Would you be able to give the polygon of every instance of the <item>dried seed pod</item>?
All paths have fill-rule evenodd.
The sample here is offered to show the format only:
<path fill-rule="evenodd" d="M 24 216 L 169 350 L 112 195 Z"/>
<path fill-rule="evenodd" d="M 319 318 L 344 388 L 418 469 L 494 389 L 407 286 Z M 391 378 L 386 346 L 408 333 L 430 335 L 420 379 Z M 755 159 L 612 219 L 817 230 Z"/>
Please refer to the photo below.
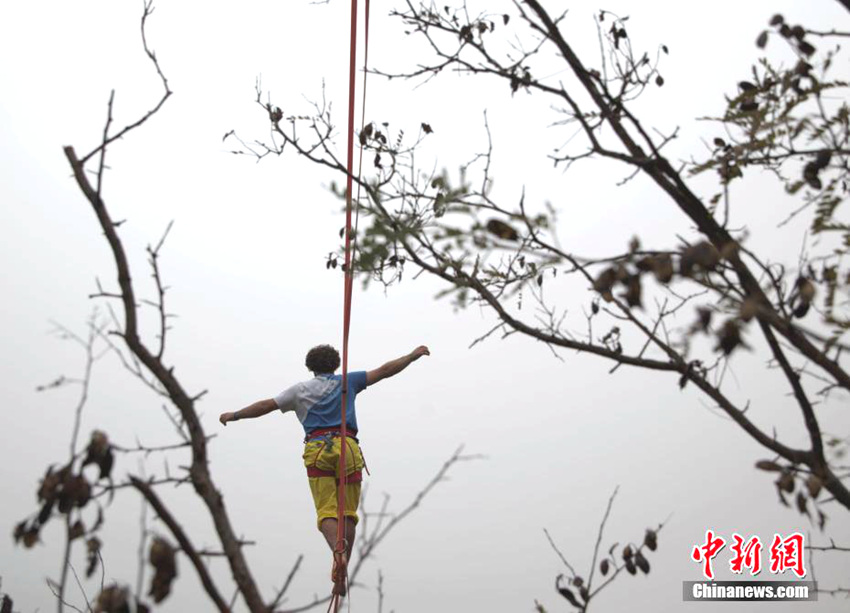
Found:
<path fill-rule="evenodd" d="M 81 520 L 77 520 L 71 527 L 69 533 L 69 539 L 74 540 L 81 537 L 85 535 L 85 525 Z"/>
<path fill-rule="evenodd" d="M 89 455 L 96 458 L 101 457 L 109 448 L 109 439 L 105 432 L 98 430 L 94 430 L 91 434 L 88 450 Z"/>
<path fill-rule="evenodd" d="M 816 290 L 814 285 L 809 279 L 805 278 L 801 278 L 798 284 L 798 290 L 800 297 L 800 299 L 808 302 L 812 301 L 815 295 Z"/>
<path fill-rule="evenodd" d="M 68 513 L 75 506 L 82 509 L 89 501 L 91 497 L 91 486 L 82 474 L 68 477 L 64 482 L 59 497 L 59 511 L 62 513 Z"/>
<path fill-rule="evenodd" d="M 512 226 L 498 219 L 490 219 L 486 225 L 486 229 L 492 234 L 503 240 L 516 241 L 519 239 L 519 234 Z"/>
<path fill-rule="evenodd" d="M 790 301 L 790 306 L 793 310 L 793 315 L 798 318 L 804 317 L 808 312 L 816 293 L 815 285 L 807 277 L 799 276 L 795 284 L 795 289 Z"/>
<path fill-rule="evenodd" d="M 78 475 L 73 482 L 73 487 L 75 495 L 75 503 L 77 507 L 83 507 L 88 503 L 91 498 L 91 487 L 88 481 L 82 475 Z"/>
<path fill-rule="evenodd" d="M 581 608 L 581 606 L 576 598 L 571 591 L 567 588 L 563 587 L 558 587 L 558 593 L 569 601 L 569 603 L 575 607 Z"/>
<path fill-rule="evenodd" d="M 160 537 L 155 537 L 152 542 L 149 551 L 149 561 L 155 568 L 164 567 L 172 564 L 174 557 L 174 550 L 166 540 Z"/>
<path fill-rule="evenodd" d="M 806 482 L 806 486 L 809 493 L 812 499 L 816 499 L 818 496 L 822 488 L 822 482 L 816 475 L 812 474 L 808 477 Z"/>
<path fill-rule="evenodd" d="M 729 355 L 740 345 L 744 345 L 741 338 L 739 325 L 733 318 L 726 321 L 718 334 L 718 343 L 713 350 L 722 350 L 725 355 Z"/>
<path fill-rule="evenodd" d="M 572 605 L 576 607 L 581 608 L 581 606 L 578 601 L 573 594 L 568 588 L 564 587 L 558 587 L 557 589 L 560 595 L 569 601 Z"/>
<path fill-rule="evenodd" d="M 644 541 L 645 546 L 651 551 L 656 551 L 657 547 L 657 533 L 651 529 L 647 529 L 645 536 Z"/>
<path fill-rule="evenodd" d="M 794 70 L 795 74 L 802 76 L 809 76 L 810 71 L 813 69 L 813 66 L 807 62 L 801 59 L 796 65 Z"/>
<path fill-rule="evenodd" d="M 86 541 L 87 553 L 87 559 L 86 578 L 90 577 L 94 574 L 100 555 L 101 541 L 96 537 L 91 537 Z"/>
<path fill-rule="evenodd" d="M 625 565 L 626 569 L 631 575 L 635 575 L 637 570 L 634 562 L 632 558 L 631 557 L 625 560 Z"/>
<path fill-rule="evenodd" d="M 712 271 L 716 268 L 720 261 L 720 253 L 709 241 L 702 241 L 683 250 L 680 261 L 680 273 L 688 277 L 696 270 L 701 270 L 707 272 Z"/>
<path fill-rule="evenodd" d="M 653 270 L 655 258 L 651 256 L 645 256 L 636 261 L 635 265 L 638 270 L 642 272 L 649 272 Z"/>
<path fill-rule="evenodd" d="M 560 575 L 556 578 L 556 583 L 555 585 L 556 589 L 560 595 L 570 602 L 570 604 L 580 609 L 582 608 L 572 591 L 567 588 L 562 586 L 561 582 L 564 576 Z"/>
<path fill-rule="evenodd" d="M 612 289 L 617 280 L 617 270 L 614 268 L 608 268 L 601 273 L 593 283 L 594 290 L 600 293 L 601 296 L 609 303 L 613 298 Z"/>
<path fill-rule="evenodd" d="M 638 551 L 635 556 L 634 560 L 635 564 L 644 574 L 648 574 L 650 570 L 650 566 L 649 563 L 643 555 L 641 551 Z"/>
<path fill-rule="evenodd" d="M 173 547 L 164 539 L 160 537 L 156 537 L 152 542 L 149 552 L 149 560 L 156 571 L 152 579 L 149 595 L 153 597 L 155 603 L 158 603 L 165 599 L 170 593 L 171 585 L 177 574 L 175 551 Z"/>
<path fill-rule="evenodd" d="M 625 283 L 627 288 L 625 292 L 620 296 L 625 299 L 629 307 L 642 307 L 642 301 L 641 297 L 642 291 L 640 279 L 640 275 L 633 275 L 629 277 Z"/>
<path fill-rule="evenodd" d="M 630 545 L 628 545 L 623 549 L 622 556 L 624 560 L 628 560 L 632 558 L 633 556 L 633 551 Z"/>
<path fill-rule="evenodd" d="M 809 162 L 804 166 L 803 175 L 804 180 L 812 189 L 821 190 L 823 186 L 821 180 L 818 175 L 820 170 L 817 166 L 815 162 Z"/>
<path fill-rule="evenodd" d="M 39 528 L 34 524 L 24 531 L 22 536 L 22 540 L 25 548 L 29 549 L 33 547 L 39 540 Z"/>
<path fill-rule="evenodd" d="M 795 480 L 793 474 L 789 471 L 785 470 L 777 480 L 776 483 L 779 489 L 787 493 L 793 493 L 795 485 Z"/>
<path fill-rule="evenodd" d="M 794 309 L 792 313 L 794 317 L 800 319 L 806 316 L 808 312 L 810 307 L 810 303 L 800 302 Z"/>
<path fill-rule="evenodd" d="M 771 472 L 779 472 L 783 470 L 782 466 L 777 463 L 773 461 L 767 460 L 759 460 L 755 465 L 758 469 Z"/>
<path fill-rule="evenodd" d="M 55 499 L 58 493 L 59 488 L 62 481 L 63 475 L 62 471 L 53 473 L 53 467 L 50 466 L 42 480 L 38 491 L 37 496 L 39 502 L 47 501 L 51 501 Z"/>
<path fill-rule="evenodd" d="M 112 468 L 114 461 L 114 456 L 111 447 L 106 451 L 104 456 L 101 460 L 99 464 L 100 470 L 99 479 L 109 478 L 111 473 Z"/>
<path fill-rule="evenodd" d="M 606 576 L 609 570 L 609 565 L 610 567 L 609 560 L 607 559 L 603 559 L 600 563 L 600 571 L 603 576 Z"/>
<path fill-rule="evenodd" d="M 73 507 L 74 503 L 74 499 L 71 495 L 71 493 L 67 487 L 62 487 L 59 493 L 58 498 L 58 511 L 63 514 L 69 513 Z"/>
<path fill-rule="evenodd" d="M 663 254 L 655 257 L 654 260 L 653 272 L 659 283 L 666 284 L 672 280 L 674 273 L 672 258 L 669 254 Z"/>
<path fill-rule="evenodd" d="M 23 538 L 27 528 L 27 521 L 25 520 L 18 523 L 15 527 L 13 531 L 13 538 L 16 544 L 20 543 Z"/>
<path fill-rule="evenodd" d="M 125 587 L 120 587 L 113 585 L 104 589 L 98 596 L 95 606 L 94 613 L 130 613 L 129 590 Z"/>
<path fill-rule="evenodd" d="M 827 167 L 831 160 L 832 154 L 831 150 L 821 150 L 816 156 L 814 163 L 815 167 L 819 170 L 821 170 Z"/>

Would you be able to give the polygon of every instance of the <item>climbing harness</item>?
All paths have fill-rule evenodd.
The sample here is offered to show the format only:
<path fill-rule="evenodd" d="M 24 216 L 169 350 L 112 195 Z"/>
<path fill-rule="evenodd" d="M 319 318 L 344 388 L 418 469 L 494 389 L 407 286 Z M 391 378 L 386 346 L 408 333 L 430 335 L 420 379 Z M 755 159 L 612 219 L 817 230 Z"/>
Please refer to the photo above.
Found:
<path fill-rule="evenodd" d="M 305 436 L 304 443 L 308 442 L 317 438 L 324 438 L 328 435 L 338 436 L 341 435 L 341 427 L 331 427 L 329 428 L 322 428 L 313 430 Z M 352 429 L 347 431 L 347 436 L 359 442 L 357 438 L 356 439 L 357 430 Z"/>
<path fill-rule="evenodd" d="M 334 451 L 334 437 L 342 440 L 339 427 L 313 430 L 304 440 L 305 444 L 311 442 L 320 442 L 321 446 L 308 454 L 305 450 L 305 459 L 312 456 L 312 463 L 306 463 L 306 469 L 308 477 L 331 477 L 339 481 L 336 475 L 344 473 L 328 469 L 319 468 L 318 464 L 323 454 L 326 450 L 332 455 Z M 362 483 L 362 470 L 356 467 L 358 463 L 355 454 L 354 466 L 355 470 L 348 472 L 347 466 L 344 475 L 346 483 Z M 356 437 L 356 430 L 353 430 L 354 436 L 350 431 L 345 440 L 351 439 L 359 445 L 359 441 Z M 363 456 L 360 449 L 360 459 L 363 463 L 363 467 L 368 473 Z M 351 444 L 349 441 L 345 446 L 347 454 Z M 321 463 L 326 466 L 328 462 L 326 460 Z M 341 465 L 338 470 L 342 471 L 343 467 Z"/>

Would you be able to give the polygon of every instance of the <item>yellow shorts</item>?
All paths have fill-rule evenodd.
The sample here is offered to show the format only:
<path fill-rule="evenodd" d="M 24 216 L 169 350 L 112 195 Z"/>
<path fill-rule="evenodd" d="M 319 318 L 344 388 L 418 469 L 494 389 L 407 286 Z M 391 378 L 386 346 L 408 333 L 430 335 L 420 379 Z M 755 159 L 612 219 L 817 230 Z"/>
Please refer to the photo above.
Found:
<path fill-rule="evenodd" d="M 332 438 L 324 437 L 306 442 L 303 455 L 304 463 L 307 468 L 310 487 L 317 513 L 317 525 L 320 529 L 322 521 L 327 518 L 337 519 L 338 513 L 338 496 L 339 456 L 341 447 L 339 435 Z M 352 518 L 356 525 L 359 519 L 357 513 L 359 505 L 361 489 L 360 478 L 354 482 L 346 482 L 344 516 Z M 346 462 L 346 477 L 358 476 L 364 467 L 364 463 L 361 451 L 356 441 L 347 437 Z M 309 476 L 309 472 L 317 471 L 330 473 L 326 476 Z"/>

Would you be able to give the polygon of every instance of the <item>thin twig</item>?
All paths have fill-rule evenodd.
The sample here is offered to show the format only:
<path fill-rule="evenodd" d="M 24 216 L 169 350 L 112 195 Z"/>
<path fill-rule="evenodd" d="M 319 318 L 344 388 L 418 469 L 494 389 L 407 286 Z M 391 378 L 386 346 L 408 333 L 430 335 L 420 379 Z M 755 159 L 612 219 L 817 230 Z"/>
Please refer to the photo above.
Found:
<path fill-rule="evenodd" d="M 620 486 L 616 486 L 609 499 L 606 510 L 599 528 L 588 579 L 588 589 L 591 589 L 593 578 L 595 572 L 599 549 L 603 535 L 605 526 L 609 517 L 615 499 Z"/>
<path fill-rule="evenodd" d="M 577 574 L 571 564 L 567 561 L 565 557 L 557 546 L 546 528 L 542 529 L 551 547 L 555 552 L 569 571 L 574 578 Z"/>

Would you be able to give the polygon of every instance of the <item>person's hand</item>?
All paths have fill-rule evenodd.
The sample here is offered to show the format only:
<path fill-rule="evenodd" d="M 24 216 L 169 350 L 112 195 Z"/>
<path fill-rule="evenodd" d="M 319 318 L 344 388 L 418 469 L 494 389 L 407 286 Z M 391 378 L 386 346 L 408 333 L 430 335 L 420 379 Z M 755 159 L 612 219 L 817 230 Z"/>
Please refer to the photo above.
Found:
<path fill-rule="evenodd" d="M 411 353 L 413 360 L 416 360 L 423 356 L 430 355 L 430 352 L 427 346 L 422 345 L 414 349 Z"/>
<path fill-rule="evenodd" d="M 220 421 L 222 425 L 226 426 L 227 422 L 232 421 L 234 421 L 234 412 L 225 412 L 220 415 L 219 420 Z"/>

